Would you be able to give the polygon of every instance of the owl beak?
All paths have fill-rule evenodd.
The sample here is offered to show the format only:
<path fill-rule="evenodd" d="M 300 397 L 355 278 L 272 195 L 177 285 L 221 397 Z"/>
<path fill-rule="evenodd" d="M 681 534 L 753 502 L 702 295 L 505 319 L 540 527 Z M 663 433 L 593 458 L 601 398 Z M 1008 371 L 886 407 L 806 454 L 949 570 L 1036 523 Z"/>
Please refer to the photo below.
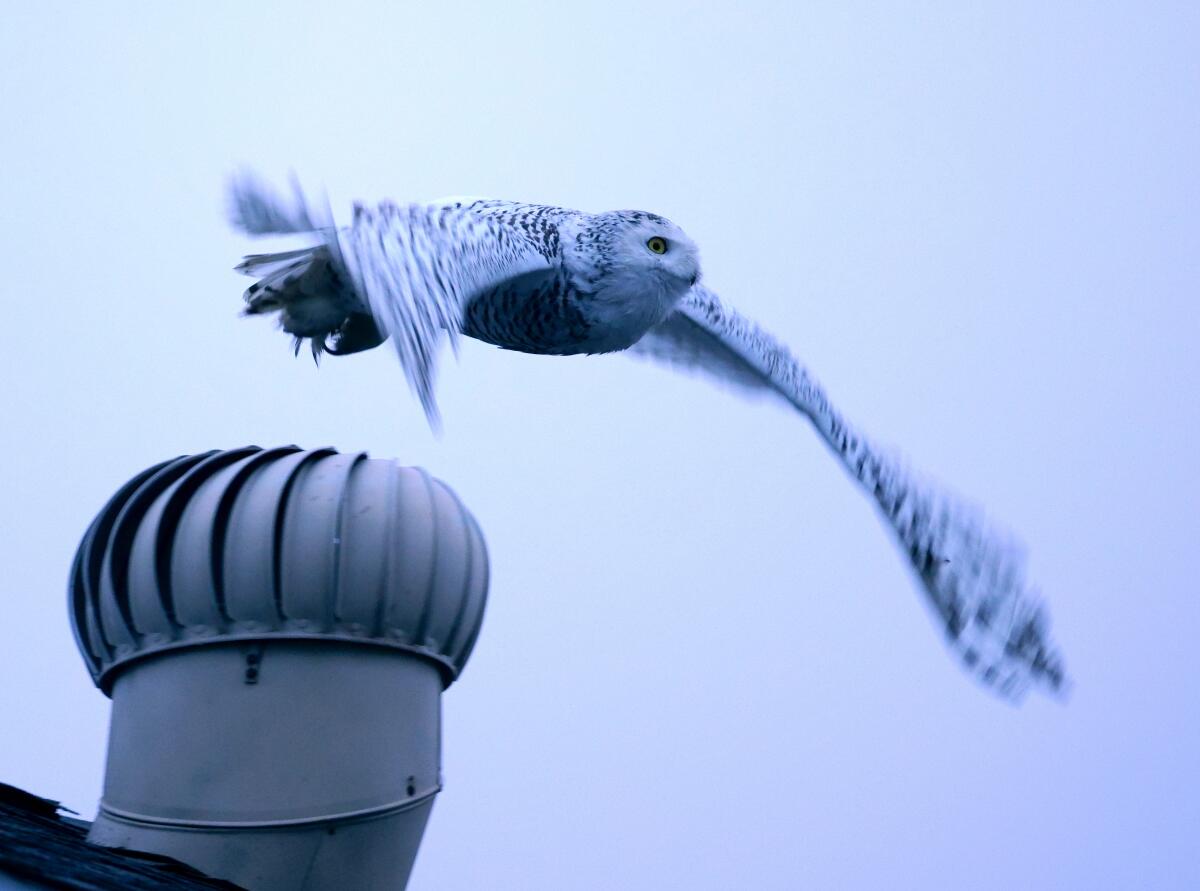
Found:
<path fill-rule="evenodd" d="M 700 277 L 699 273 L 692 275 L 689 284 L 690 287 L 694 287 L 697 283 L 699 281 Z"/>

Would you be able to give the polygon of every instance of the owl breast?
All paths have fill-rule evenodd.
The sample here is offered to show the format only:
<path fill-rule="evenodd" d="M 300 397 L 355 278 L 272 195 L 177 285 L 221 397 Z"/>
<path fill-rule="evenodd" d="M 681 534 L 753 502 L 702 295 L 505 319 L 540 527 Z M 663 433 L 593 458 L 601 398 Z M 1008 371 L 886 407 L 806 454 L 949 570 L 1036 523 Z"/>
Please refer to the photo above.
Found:
<path fill-rule="evenodd" d="M 572 286 L 566 274 L 556 270 L 519 276 L 473 297 L 467 306 L 464 316 L 464 334 L 506 349 L 539 354 L 566 355 L 593 351 L 590 347 L 595 335 L 595 325 L 586 312 L 586 299 Z"/>
<path fill-rule="evenodd" d="M 475 296 L 467 305 L 464 321 L 464 334 L 507 349 L 531 353 L 558 355 L 613 352 L 626 349 L 640 339 L 648 329 L 663 320 L 681 296 L 652 277 L 608 275 L 595 280 L 582 279 L 560 270 L 523 274 Z"/>

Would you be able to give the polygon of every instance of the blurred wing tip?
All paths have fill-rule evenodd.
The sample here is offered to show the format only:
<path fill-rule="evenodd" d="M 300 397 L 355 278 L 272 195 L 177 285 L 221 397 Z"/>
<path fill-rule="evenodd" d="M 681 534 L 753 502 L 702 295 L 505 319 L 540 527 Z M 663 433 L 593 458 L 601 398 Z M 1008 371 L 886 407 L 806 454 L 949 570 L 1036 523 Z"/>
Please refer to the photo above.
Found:
<path fill-rule="evenodd" d="M 1018 705 L 1034 687 L 1051 698 L 1066 703 L 1074 684 L 1066 672 L 1062 651 L 1048 638 L 1046 614 L 1038 605 L 1029 620 L 1019 624 L 1016 630 L 1003 635 L 998 628 L 977 619 L 966 629 L 960 629 L 956 635 L 954 626 L 947 628 L 948 643 L 962 665 L 980 684 L 1003 699 Z"/>
<path fill-rule="evenodd" d="M 256 172 L 247 166 L 239 166 L 226 177 L 226 216 L 232 227 L 248 235 L 263 235 L 310 231 L 315 229 L 298 179 L 293 171 L 289 179 L 293 192 L 290 203 L 280 195 Z"/>
<path fill-rule="evenodd" d="M 1034 664 L 1033 668 L 1034 678 L 1038 685 L 1047 695 L 1063 704 L 1067 702 L 1073 693 L 1074 682 L 1071 676 L 1067 673 L 1061 652 L 1057 648 L 1049 647 L 1046 656 Z"/>
<path fill-rule="evenodd" d="M 437 405 L 435 396 L 431 390 L 419 390 L 418 395 L 428 424 L 432 433 L 436 436 L 440 436 L 444 430 L 440 411 Z"/>

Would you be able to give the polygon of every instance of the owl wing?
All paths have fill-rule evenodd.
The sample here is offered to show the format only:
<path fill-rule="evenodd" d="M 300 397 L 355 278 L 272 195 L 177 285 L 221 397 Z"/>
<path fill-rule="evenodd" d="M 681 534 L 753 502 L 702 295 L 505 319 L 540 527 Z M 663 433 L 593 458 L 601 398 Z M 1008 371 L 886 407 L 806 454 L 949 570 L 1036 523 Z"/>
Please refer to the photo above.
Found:
<path fill-rule="evenodd" d="M 808 418 L 846 470 L 872 498 L 908 560 L 952 648 L 968 671 L 1007 699 L 1019 700 L 1033 683 L 1055 693 L 1065 692 L 1067 681 L 1062 657 L 1048 636 L 1048 618 L 1039 598 L 1024 580 L 1024 551 L 1006 534 L 988 525 L 979 511 L 912 473 L 899 458 L 881 451 L 845 421 L 820 386 L 782 344 L 752 322 L 725 305 L 711 291 L 697 285 L 683 299 L 675 312 L 633 346 L 632 352 L 679 367 L 701 371 L 741 389 L 778 394 Z"/>
<path fill-rule="evenodd" d="M 434 382 L 438 347 L 444 337 L 456 344 L 465 307 L 473 295 L 534 272 L 551 270 L 558 264 L 556 226 L 558 209 L 481 199 L 451 199 L 435 203 L 402 205 L 386 202 L 373 207 L 356 205 L 350 226 L 335 228 L 327 211 L 319 215 L 310 208 L 296 185 L 291 202 L 280 197 L 251 175 L 240 175 L 230 183 L 230 214 L 234 225 L 252 235 L 316 231 L 323 238 L 322 259 L 328 257 L 343 288 L 351 293 L 343 300 L 370 314 L 381 338 L 390 338 L 411 387 L 418 396 L 432 425 L 438 426 Z M 302 251 L 248 257 L 238 269 L 260 276 L 282 262 L 282 288 L 290 284 L 293 268 L 302 274 L 311 258 Z"/>

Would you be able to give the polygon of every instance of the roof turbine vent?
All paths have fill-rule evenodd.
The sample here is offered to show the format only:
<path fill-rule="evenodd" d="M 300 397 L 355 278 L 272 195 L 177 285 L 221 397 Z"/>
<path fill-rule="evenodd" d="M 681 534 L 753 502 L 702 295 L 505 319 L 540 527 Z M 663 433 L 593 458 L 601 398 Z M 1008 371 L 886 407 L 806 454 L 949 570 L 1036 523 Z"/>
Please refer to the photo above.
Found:
<path fill-rule="evenodd" d="M 89 837 L 95 843 L 165 854 L 252 889 L 398 888 L 407 880 L 434 797 L 440 788 L 440 694 L 463 670 L 481 626 L 487 590 L 487 552 L 477 524 L 449 488 L 418 469 L 329 449 L 245 448 L 177 458 L 148 469 L 122 487 L 93 521 L 78 549 L 70 584 L 70 612 L 79 648 L 96 684 L 113 699 L 104 795 Z"/>

